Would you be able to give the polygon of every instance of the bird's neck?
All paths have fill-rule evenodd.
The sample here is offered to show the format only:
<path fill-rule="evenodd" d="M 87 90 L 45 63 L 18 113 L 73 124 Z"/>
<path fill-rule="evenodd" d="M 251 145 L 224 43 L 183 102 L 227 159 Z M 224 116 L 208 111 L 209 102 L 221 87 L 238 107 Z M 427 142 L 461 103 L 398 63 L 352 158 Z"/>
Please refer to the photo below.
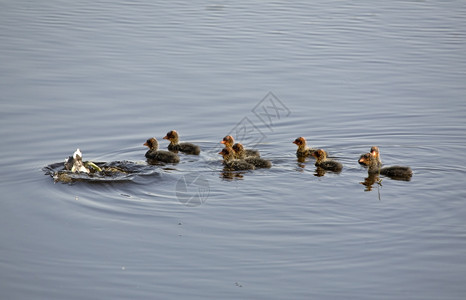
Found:
<path fill-rule="evenodd" d="M 298 150 L 299 152 L 303 152 L 307 150 L 308 148 L 306 144 L 303 144 L 298 146 Z"/>
<path fill-rule="evenodd" d="M 174 138 L 170 139 L 170 145 L 174 146 L 179 144 L 179 138 L 175 137 L 177 138 Z"/>
<path fill-rule="evenodd" d="M 325 161 L 326 159 L 326 157 L 318 157 L 320 158 L 316 158 L 316 163 L 321 163 Z"/>

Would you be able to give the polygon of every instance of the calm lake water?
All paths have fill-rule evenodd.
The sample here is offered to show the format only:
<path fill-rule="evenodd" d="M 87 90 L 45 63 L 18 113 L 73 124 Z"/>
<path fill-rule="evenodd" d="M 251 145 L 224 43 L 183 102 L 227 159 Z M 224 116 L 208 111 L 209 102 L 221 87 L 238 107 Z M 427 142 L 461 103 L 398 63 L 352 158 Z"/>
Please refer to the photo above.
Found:
<path fill-rule="evenodd" d="M 466 1 L 315 1 L 311 3 L 304 1 L 186 1 L 16 1 L 2 1 L 0 12 L 0 192 L 0 299 L 464 299 L 466 292 L 466 157 Z M 129 161 L 145 171 L 120 181 L 57 183 L 42 169 L 71 155 L 79 147 L 85 159 L 98 162 Z M 238 174 L 222 173 L 218 142 L 229 132 L 273 162 L 273 168 Z M 144 158 L 144 140 L 155 135 L 164 149 L 168 143 L 161 138 L 171 129 L 177 129 L 182 139 L 201 145 L 201 156 L 182 155 L 178 165 L 150 166 Z M 410 182 L 383 178 L 370 189 L 362 185 L 368 173 L 356 160 L 374 145 L 379 145 L 385 165 L 409 165 L 415 172 Z M 304 135 L 312 146 L 324 148 L 345 166 L 341 173 L 316 177 L 313 159 L 298 164 L 292 140 Z"/>

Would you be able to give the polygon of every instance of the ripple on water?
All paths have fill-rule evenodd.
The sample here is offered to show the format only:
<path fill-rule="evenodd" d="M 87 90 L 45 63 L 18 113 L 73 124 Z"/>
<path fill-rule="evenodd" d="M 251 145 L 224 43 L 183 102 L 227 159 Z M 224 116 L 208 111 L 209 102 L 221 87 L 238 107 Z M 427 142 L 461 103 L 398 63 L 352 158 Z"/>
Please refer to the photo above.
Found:
<path fill-rule="evenodd" d="M 56 182 L 71 183 L 78 182 L 101 183 L 129 182 L 134 181 L 137 176 L 158 176 L 158 170 L 148 165 L 136 163 L 128 161 L 117 161 L 109 163 L 101 162 L 94 163 L 103 170 L 92 173 L 76 172 L 72 172 L 64 169 L 64 163 L 54 163 L 42 168 L 46 175 L 50 175 L 54 180 Z"/>

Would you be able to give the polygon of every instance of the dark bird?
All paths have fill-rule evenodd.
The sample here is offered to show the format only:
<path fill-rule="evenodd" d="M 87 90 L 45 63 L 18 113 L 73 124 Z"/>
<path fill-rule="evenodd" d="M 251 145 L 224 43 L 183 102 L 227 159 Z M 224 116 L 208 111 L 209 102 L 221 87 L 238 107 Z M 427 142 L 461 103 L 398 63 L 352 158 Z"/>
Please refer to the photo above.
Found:
<path fill-rule="evenodd" d="M 312 152 L 312 156 L 316 158 L 316 161 L 315 166 L 327 170 L 335 172 L 339 172 L 342 170 L 343 166 L 342 164 L 334 160 L 328 159 L 325 151 L 321 149 L 319 149 Z"/>
<path fill-rule="evenodd" d="M 234 138 L 230 135 L 226 135 L 220 143 L 224 144 L 226 148 L 227 147 L 233 147 L 234 143 L 235 143 Z M 260 157 L 260 154 L 258 150 L 250 149 L 244 149 L 244 152 L 247 157 L 249 156 L 250 157 L 254 156 L 255 157 Z"/>
<path fill-rule="evenodd" d="M 255 166 L 249 163 L 244 160 L 239 159 L 235 159 L 235 154 L 232 148 L 230 147 L 226 147 L 219 152 L 223 157 L 223 163 L 227 169 L 238 171 L 245 170 L 254 170 Z"/>
<path fill-rule="evenodd" d="M 194 144 L 186 142 L 179 142 L 179 136 L 176 130 L 171 130 L 173 131 L 169 131 L 163 139 L 166 139 L 170 141 L 170 143 L 168 146 L 168 150 L 173 151 L 180 151 L 184 153 L 189 154 L 199 155 L 200 151 L 200 147 Z"/>
<path fill-rule="evenodd" d="M 235 143 L 232 148 L 235 154 L 236 155 L 234 155 L 236 159 L 242 159 L 244 160 L 248 163 L 253 165 L 257 168 L 271 168 L 272 165 L 270 161 L 254 156 L 247 156 L 244 148 L 242 144 L 240 143 Z"/>
<path fill-rule="evenodd" d="M 302 158 L 312 156 L 312 153 L 316 150 L 307 146 L 307 143 L 305 138 L 303 137 L 298 137 L 292 142 L 298 146 L 298 148 L 296 154 L 298 158 Z"/>
<path fill-rule="evenodd" d="M 382 163 L 380 157 L 380 153 L 378 147 L 372 147 L 370 153 L 363 154 L 358 161 L 360 164 L 368 167 L 368 173 L 378 173 L 384 175 L 393 179 L 404 180 L 409 181 L 413 173 L 410 167 L 404 166 L 399 166 L 381 167 Z"/>
<path fill-rule="evenodd" d="M 158 150 L 158 141 L 154 138 L 150 138 L 142 145 L 149 147 L 149 149 L 144 156 L 150 160 L 167 163 L 177 163 L 181 160 L 180 159 L 178 155 L 172 152 L 160 150 Z"/>

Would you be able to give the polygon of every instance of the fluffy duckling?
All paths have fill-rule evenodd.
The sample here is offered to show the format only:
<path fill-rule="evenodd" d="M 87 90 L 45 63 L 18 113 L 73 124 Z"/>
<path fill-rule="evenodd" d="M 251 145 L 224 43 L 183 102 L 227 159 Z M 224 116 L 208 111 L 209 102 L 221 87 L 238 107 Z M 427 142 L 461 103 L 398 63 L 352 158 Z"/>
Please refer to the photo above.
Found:
<path fill-rule="evenodd" d="M 331 171 L 335 172 L 339 172 L 342 170 L 343 166 L 342 164 L 338 162 L 333 160 L 327 159 L 327 155 L 325 151 L 321 149 L 320 149 L 313 151 L 311 155 L 316 158 L 316 161 L 315 166 L 322 168 L 322 169 Z"/>
<path fill-rule="evenodd" d="M 371 149 L 372 150 L 368 153 L 363 154 L 359 157 L 359 161 L 364 161 L 363 157 L 365 157 L 365 155 L 369 155 L 375 158 L 376 162 L 379 166 L 380 167 L 382 167 L 382 161 L 380 158 L 380 154 L 379 147 L 375 146 L 372 146 Z M 365 164 L 360 162 L 358 162 L 363 165 Z"/>
<path fill-rule="evenodd" d="M 232 148 L 230 147 L 226 147 L 219 152 L 223 157 L 223 163 L 225 166 L 225 168 L 237 171 L 246 170 L 254 170 L 255 166 L 249 163 L 244 160 L 236 159 L 234 158 L 235 154 Z"/>
<path fill-rule="evenodd" d="M 230 147 L 233 147 L 234 143 L 235 143 L 234 138 L 230 135 L 226 135 L 220 143 L 224 144 L 226 148 Z M 248 157 L 260 157 L 260 154 L 258 150 L 250 149 L 244 149 L 245 156 Z"/>
<path fill-rule="evenodd" d="M 377 161 L 380 166 L 382 165 L 382 163 L 380 155 L 379 147 L 375 146 L 372 146 L 370 152 L 371 155 L 376 158 Z"/>
<path fill-rule="evenodd" d="M 194 144 L 186 142 L 179 142 L 179 136 L 176 130 L 170 130 L 163 139 L 166 139 L 170 141 L 170 143 L 168 147 L 168 150 L 173 151 L 180 151 L 184 153 L 189 154 L 199 155 L 200 151 L 200 147 Z"/>
<path fill-rule="evenodd" d="M 410 167 L 402 166 L 394 166 L 381 168 L 382 164 L 380 158 L 380 154 L 377 147 L 377 153 L 374 152 L 363 154 L 358 161 L 361 164 L 368 167 L 368 173 L 378 173 L 384 175 L 393 179 L 406 180 L 410 180 L 413 173 Z"/>
<path fill-rule="evenodd" d="M 372 163 L 376 164 L 375 163 L 380 167 L 382 166 L 382 162 L 381 161 L 379 148 L 376 146 L 371 147 L 371 148 L 369 153 L 363 154 L 361 155 L 359 160 L 358 161 L 359 163 L 363 165 L 368 165 L 361 162 L 365 161 L 365 158 L 363 158 L 367 155 L 369 155 L 373 157 L 376 161 Z"/>
<path fill-rule="evenodd" d="M 245 150 L 242 144 L 240 143 L 235 143 L 232 148 L 235 154 L 235 158 L 238 159 L 243 159 L 248 163 L 252 164 L 253 165 L 257 168 L 271 168 L 272 165 L 270 161 L 263 159 L 259 157 L 251 156 L 246 156 Z"/>
<path fill-rule="evenodd" d="M 227 147 L 232 147 L 234 143 L 234 138 L 230 135 L 228 135 L 223 138 L 223 139 L 220 143 L 224 144 L 226 148 Z"/>
<path fill-rule="evenodd" d="M 303 137 L 298 137 L 292 142 L 298 146 L 298 148 L 296 154 L 298 158 L 309 157 L 307 156 L 312 156 L 312 153 L 316 150 L 307 146 L 307 143 L 305 138 Z"/>
<path fill-rule="evenodd" d="M 149 150 L 146 152 L 145 157 L 151 160 L 167 163 L 177 163 L 181 160 L 180 159 L 178 155 L 172 152 L 160 150 L 158 150 L 158 141 L 154 138 L 150 138 L 142 145 L 149 147 Z"/>

